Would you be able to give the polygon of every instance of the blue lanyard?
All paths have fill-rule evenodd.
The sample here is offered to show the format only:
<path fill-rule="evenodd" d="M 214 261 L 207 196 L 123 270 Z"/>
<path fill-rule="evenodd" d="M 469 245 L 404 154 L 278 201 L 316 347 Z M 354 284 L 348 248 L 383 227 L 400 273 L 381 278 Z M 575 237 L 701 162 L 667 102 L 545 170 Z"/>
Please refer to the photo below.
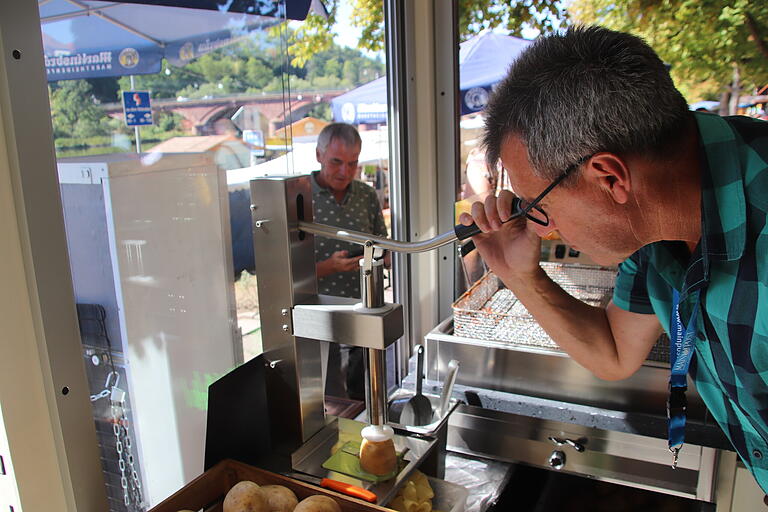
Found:
<path fill-rule="evenodd" d="M 679 310 L 679 292 L 673 288 L 673 304 L 670 322 L 670 353 L 671 373 L 669 383 L 670 394 L 667 403 L 668 429 L 668 446 L 674 457 L 672 468 L 676 468 L 680 449 L 684 443 L 686 418 L 687 401 L 685 395 L 687 388 L 687 375 L 690 363 L 694 350 L 694 339 L 697 331 L 696 326 L 699 309 L 699 291 L 695 292 L 693 309 L 687 327 L 683 327 Z"/>

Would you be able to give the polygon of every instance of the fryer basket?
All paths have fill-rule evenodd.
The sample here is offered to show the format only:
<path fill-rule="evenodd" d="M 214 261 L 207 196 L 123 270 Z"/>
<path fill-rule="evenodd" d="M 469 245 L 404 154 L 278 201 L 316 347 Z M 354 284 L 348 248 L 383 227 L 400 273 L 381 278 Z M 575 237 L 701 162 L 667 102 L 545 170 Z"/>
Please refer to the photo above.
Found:
<path fill-rule="evenodd" d="M 489 341 L 504 342 L 520 346 L 560 350 L 556 343 L 552 340 L 522 304 L 493 272 L 488 272 L 458 299 L 453 303 L 454 323 L 454 334 L 458 336 Z M 552 262 L 542 262 L 541 266 L 548 276 L 568 293 L 580 300 L 591 305 L 605 307 L 612 297 L 616 269 L 576 264 L 567 264 Z M 662 362 L 669 362 L 669 339 L 663 334 L 649 355 L 648 360 Z"/>

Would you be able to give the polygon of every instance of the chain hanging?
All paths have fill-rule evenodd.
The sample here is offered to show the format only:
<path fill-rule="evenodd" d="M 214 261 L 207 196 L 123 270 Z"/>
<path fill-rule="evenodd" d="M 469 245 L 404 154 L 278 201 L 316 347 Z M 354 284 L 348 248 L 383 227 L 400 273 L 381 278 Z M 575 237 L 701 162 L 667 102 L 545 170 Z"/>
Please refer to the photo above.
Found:
<path fill-rule="evenodd" d="M 128 430 L 128 420 L 125 415 L 123 404 L 124 393 L 118 388 L 113 387 L 112 395 L 119 400 L 110 400 L 113 431 L 115 438 L 118 457 L 118 465 L 120 472 L 120 483 L 123 493 L 124 504 L 129 511 L 145 512 L 139 476 L 136 470 L 134 457 L 132 451 L 132 442 Z"/>
<path fill-rule="evenodd" d="M 108 374 L 104 385 L 104 389 L 100 392 L 96 394 L 90 396 L 90 401 L 93 402 L 111 395 L 112 393 L 112 386 L 117 387 L 119 383 L 120 377 L 119 373 L 115 370 L 113 365 L 113 370 Z M 112 379 L 114 376 L 114 383 L 112 383 Z"/>

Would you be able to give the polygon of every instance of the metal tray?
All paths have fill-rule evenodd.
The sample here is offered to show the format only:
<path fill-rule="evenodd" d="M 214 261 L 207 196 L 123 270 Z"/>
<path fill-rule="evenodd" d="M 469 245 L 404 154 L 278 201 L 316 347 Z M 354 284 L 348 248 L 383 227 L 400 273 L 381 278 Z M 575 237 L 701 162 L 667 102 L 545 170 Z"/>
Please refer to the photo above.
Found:
<path fill-rule="evenodd" d="M 489 341 L 504 342 L 521 346 L 559 350 L 559 348 L 522 304 L 494 273 L 488 272 L 479 280 L 453 304 L 454 334 L 463 337 Z M 603 307 L 607 305 L 612 296 L 616 270 L 612 268 L 589 266 L 585 265 L 542 262 L 541 266 L 553 281 L 574 297 L 590 305 Z M 652 350 L 647 359 L 652 361 L 669 362 L 669 339 L 663 334 Z"/>
<path fill-rule="evenodd" d="M 353 438 L 360 439 L 360 432 L 366 423 L 344 418 L 336 418 L 313 436 L 292 455 L 292 462 L 293 470 L 320 478 L 325 477 L 344 481 L 372 491 L 378 496 L 377 504 L 381 505 L 387 503 L 396 495 L 400 488 L 435 446 L 436 440 L 425 437 L 423 438 L 410 435 L 395 434 L 394 443 L 397 451 L 404 453 L 403 459 L 406 463 L 397 475 L 389 480 L 373 484 L 345 474 L 330 471 L 323 467 L 323 463 L 330 457 L 334 447 L 340 440 Z"/>

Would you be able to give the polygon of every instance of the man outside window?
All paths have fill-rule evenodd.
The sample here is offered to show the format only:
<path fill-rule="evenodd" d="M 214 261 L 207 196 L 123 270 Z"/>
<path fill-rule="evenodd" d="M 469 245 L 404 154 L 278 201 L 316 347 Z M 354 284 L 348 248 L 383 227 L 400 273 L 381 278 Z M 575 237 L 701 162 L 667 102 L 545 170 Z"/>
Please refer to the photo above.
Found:
<path fill-rule="evenodd" d="M 461 222 L 468 226 L 473 220 L 483 232 L 473 238 L 483 258 L 565 352 L 598 377 L 608 380 L 626 379 L 640 368 L 664 328 L 672 341 L 670 449 L 675 453 L 683 444 L 684 404 L 688 354 L 693 354 L 689 372 L 705 404 L 763 490 L 768 491 L 768 214 L 768 122 L 689 111 L 658 55 L 639 38 L 597 27 L 576 27 L 559 34 L 539 38 L 515 61 L 487 107 L 484 140 L 489 166 L 501 161 L 519 198 L 507 190 L 472 205 L 472 215 L 462 215 Z M 541 238 L 556 230 L 566 243 L 604 265 L 619 264 L 613 299 L 606 308 L 591 307 L 569 295 L 548 278 L 539 265 Z"/>
<path fill-rule="evenodd" d="M 388 235 L 377 194 L 373 188 L 356 179 L 362 141 L 355 127 L 345 123 L 332 123 L 324 128 L 318 136 L 316 156 L 321 168 L 312 174 L 313 216 L 317 223 L 369 233 L 380 236 Z M 318 281 L 318 294 L 360 298 L 360 273 L 361 245 L 315 236 L 315 256 Z M 335 396 L 346 396 L 359 400 L 364 400 L 364 363 L 361 348 L 342 346 L 341 358 L 339 362 L 339 345 L 334 343 L 330 348 L 326 393 Z M 346 381 L 346 394 L 344 390 L 344 377 Z M 389 264 L 387 254 L 385 263 Z"/>

